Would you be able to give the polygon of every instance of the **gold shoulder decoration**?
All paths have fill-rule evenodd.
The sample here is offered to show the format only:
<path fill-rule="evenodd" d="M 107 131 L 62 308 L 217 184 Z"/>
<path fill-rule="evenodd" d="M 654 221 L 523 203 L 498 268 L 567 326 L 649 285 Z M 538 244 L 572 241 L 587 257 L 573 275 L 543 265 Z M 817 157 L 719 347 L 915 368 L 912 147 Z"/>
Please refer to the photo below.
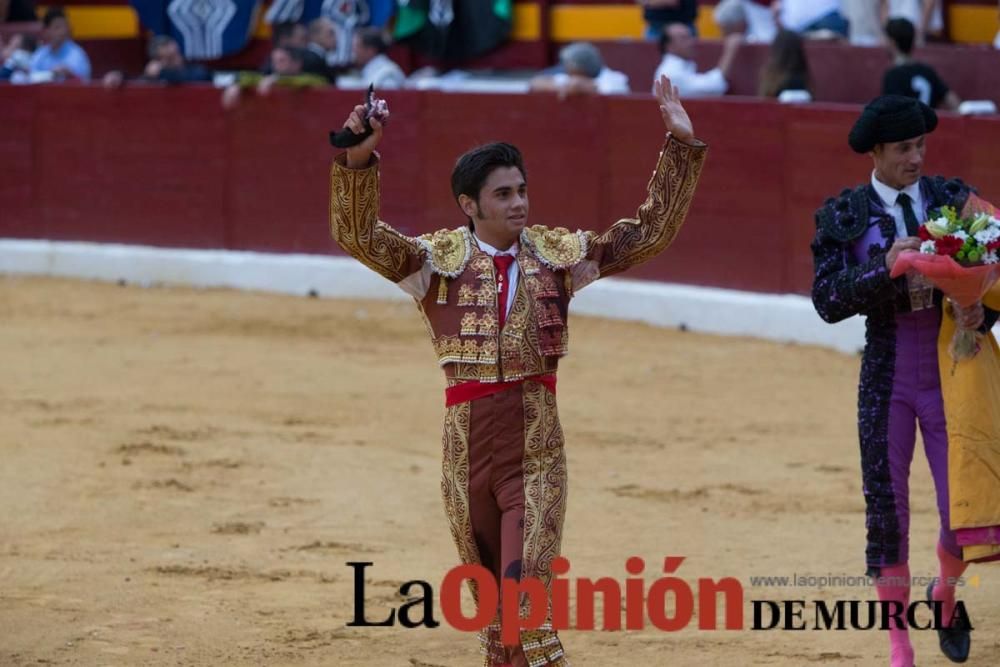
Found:
<path fill-rule="evenodd" d="M 456 278 L 463 272 L 472 254 L 472 246 L 470 234 L 466 226 L 452 230 L 443 229 L 419 236 L 418 240 L 428 253 L 434 272 L 448 278 Z"/>
<path fill-rule="evenodd" d="M 543 225 L 537 225 L 526 228 L 522 231 L 522 244 L 533 252 L 541 262 L 553 270 L 564 270 L 570 268 L 584 259 L 587 253 L 588 242 L 587 237 L 583 232 L 574 232 L 562 227 L 551 229 Z"/>

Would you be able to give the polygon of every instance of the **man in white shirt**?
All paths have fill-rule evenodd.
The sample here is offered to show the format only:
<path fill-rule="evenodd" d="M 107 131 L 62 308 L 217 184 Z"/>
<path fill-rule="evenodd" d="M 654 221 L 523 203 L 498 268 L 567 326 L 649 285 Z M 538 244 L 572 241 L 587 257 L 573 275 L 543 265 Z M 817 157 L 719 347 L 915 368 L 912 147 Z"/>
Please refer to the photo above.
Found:
<path fill-rule="evenodd" d="M 767 0 L 721 0 L 714 11 L 713 16 L 725 36 L 734 33 L 742 33 L 745 41 L 749 43 L 771 44 L 777 34 L 777 25 Z"/>
<path fill-rule="evenodd" d="M 380 28 L 371 27 L 362 29 L 356 32 L 353 39 L 353 53 L 355 64 L 361 68 L 360 74 L 364 88 L 372 84 L 379 90 L 401 88 L 406 80 L 406 76 L 402 69 L 387 56 L 388 44 Z"/>
<path fill-rule="evenodd" d="M 659 80 L 661 76 L 667 76 L 677 88 L 681 98 L 692 98 L 724 95 L 728 89 L 728 75 L 740 45 L 743 41 L 743 36 L 739 34 L 730 34 L 724 39 L 721 57 L 716 67 L 706 72 L 699 73 L 694 58 L 695 37 L 689 27 L 680 23 L 673 23 L 664 27 L 660 42 L 660 47 L 663 58 L 655 73 L 654 81 Z"/>
<path fill-rule="evenodd" d="M 556 91 L 562 96 L 573 94 L 628 94 L 630 90 L 628 78 L 624 73 L 608 68 L 596 46 L 587 42 L 577 42 L 566 46 L 560 52 L 560 62 L 565 71 L 549 76 L 538 76 L 531 81 L 531 92 L 547 91 Z"/>
<path fill-rule="evenodd" d="M 848 25 L 841 12 L 841 0 L 779 0 L 772 5 L 778 19 L 779 24 L 785 29 L 800 33 L 828 31 L 847 37 L 848 33 Z"/>

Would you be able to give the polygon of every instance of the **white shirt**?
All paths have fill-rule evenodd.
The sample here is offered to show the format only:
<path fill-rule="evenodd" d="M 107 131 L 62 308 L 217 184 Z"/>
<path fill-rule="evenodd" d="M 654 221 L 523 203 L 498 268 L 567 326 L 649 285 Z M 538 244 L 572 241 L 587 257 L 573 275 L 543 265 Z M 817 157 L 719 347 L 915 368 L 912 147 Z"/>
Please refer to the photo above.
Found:
<path fill-rule="evenodd" d="M 593 79 L 599 94 L 627 94 L 631 92 L 630 90 L 628 76 L 621 72 L 611 69 L 607 67 L 603 67 L 598 76 Z M 564 86 L 570 81 L 570 75 L 563 73 L 558 73 L 553 76 L 553 82 L 560 86 Z"/>
<path fill-rule="evenodd" d="M 840 10 L 840 0 L 784 0 L 781 6 L 780 22 L 783 27 L 794 32 L 801 32 L 818 20 L 831 13 Z"/>
<path fill-rule="evenodd" d="M 911 204 L 918 223 L 924 222 L 924 209 L 919 184 L 919 180 L 913 184 L 901 190 L 897 190 L 885 184 L 878 180 L 873 169 L 871 177 L 871 184 L 893 218 L 895 223 L 897 238 L 905 238 L 909 236 L 906 228 L 902 206 L 897 201 L 900 193 L 906 193 L 911 199 Z"/>
<path fill-rule="evenodd" d="M 401 88 L 405 82 L 406 76 L 402 69 L 385 54 L 378 54 L 361 69 L 360 75 L 365 87 L 373 83 L 376 90 Z"/>
<path fill-rule="evenodd" d="M 742 4 L 746 26 L 745 40 L 749 43 L 759 43 L 770 44 L 777 35 L 777 25 L 771 7 L 758 4 L 750 0 L 742 0 Z"/>
<path fill-rule="evenodd" d="M 698 73 L 696 63 L 667 52 L 663 58 L 655 73 L 654 81 L 658 81 L 662 75 L 666 75 L 673 85 L 677 87 L 681 98 L 690 98 L 723 95 L 728 88 L 728 84 L 720 69 L 716 68 L 703 73 Z"/>
<path fill-rule="evenodd" d="M 913 24 L 915 29 L 919 31 L 923 21 L 923 0 L 889 0 L 888 7 L 888 12 L 889 18 L 904 18 L 908 20 Z M 926 26 L 927 30 L 934 31 L 942 29 L 943 25 L 943 19 L 940 2 L 936 2 L 930 17 L 928 26 Z"/>
<path fill-rule="evenodd" d="M 878 46 L 882 44 L 883 36 L 883 31 L 879 14 L 878 3 L 871 0 L 843 0 L 842 7 L 842 13 L 849 23 L 849 40 L 851 45 L 858 46 Z"/>
<path fill-rule="evenodd" d="M 507 299 L 504 317 L 508 316 L 512 307 L 519 279 L 519 270 L 518 261 L 513 261 L 508 269 L 508 277 Z M 501 251 L 494 247 L 486 243 L 473 234 L 473 237 L 481 250 L 492 257 L 499 255 L 509 255 L 516 258 L 519 249 L 516 241 L 507 251 Z"/>

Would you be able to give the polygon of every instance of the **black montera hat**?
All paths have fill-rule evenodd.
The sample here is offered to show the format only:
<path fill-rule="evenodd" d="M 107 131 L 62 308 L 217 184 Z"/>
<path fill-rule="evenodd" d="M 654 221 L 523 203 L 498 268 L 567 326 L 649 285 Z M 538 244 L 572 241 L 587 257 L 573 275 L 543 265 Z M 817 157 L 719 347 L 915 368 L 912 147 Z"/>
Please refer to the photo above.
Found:
<path fill-rule="evenodd" d="M 858 153 L 867 153 L 880 143 L 904 141 L 933 131 L 937 124 L 937 116 L 933 109 L 914 98 L 897 95 L 883 95 L 872 100 L 864 109 L 851 130 L 848 139 L 851 148 Z"/>

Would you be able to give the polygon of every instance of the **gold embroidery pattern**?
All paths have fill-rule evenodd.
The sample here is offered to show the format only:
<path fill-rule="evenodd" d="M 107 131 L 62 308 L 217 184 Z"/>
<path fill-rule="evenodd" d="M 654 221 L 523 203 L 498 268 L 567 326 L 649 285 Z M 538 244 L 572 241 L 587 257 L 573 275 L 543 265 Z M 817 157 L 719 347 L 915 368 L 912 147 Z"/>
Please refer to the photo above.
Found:
<path fill-rule="evenodd" d="M 582 231 L 572 232 L 562 226 L 551 230 L 542 224 L 523 229 L 521 236 L 523 245 L 531 249 L 541 262 L 553 270 L 562 270 L 570 268 L 582 260 L 587 255 L 588 239 Z"/>
<path fill-rule="evenodd" d="M 467 307 L 475 305 L 476 299 L 476 293 L 473 287 L 468 284 L 461 284 L 459 291 L 458 306 Z"/>
<path fill-rule="evenodd" d="M 401 281 L 423 262 L 424 250 L 416 239 L 405 236 L 378 219 L 380 199 L 380 185 L 377 165 L 364 169 L 348 169 L 342 163 L 346 157 L 338 156 L 331 165 L 330 179 L 331 195 L 329 205 L 329 217 L 332 236 L 344 251 L 381 275 L 395 282 Z"/>
<path fill-rule="evenodd" d="M 482 280 L 483 283 L 476 292 L 476 300 L 475 305 L 480 307 L 495 306 L 497 297 L 495 286 L 491 279 L 490 281 Z"/>
<path fill-rule="evenodd" d="M 457 547 L 461 562 L 468 564 L 480 564 L 480 558 L 471 527 L 468 490 L 469 484 L 469 461 L 468 446 L 471 410 L 471 402 L 466 402 L 448 407 L 445 417 L 442 441 L 443 449 L 442 478 L 441 487 L 445 508 L 453 539 Z M 474 599 L 478 600 L 478 591 L 474 582 L 470 579 L 469 584 Z"/>
<path fill-rule="evenodd" d="M 525 345 L 524 340 L 530 317 L 531 304 L 526 290 L 520 282 L 515 292 L 514 300 L 504 326 L 500 334 L 500 346 L 501 368 L 504 381 L 514 381 L 519 380 L 531 373 L 532 368 L 539 365 L 536 363 L 527 363 L 538 359 L 525 359 L 526 356 L 536 357 L 534 345 Z"/>
<path fill-rule="evenodd" d="M 501 636 L 501 626 L 498 620 L 494 620 L 478 633 L 481 646 L 480 651 L 485 656 L 483 667 L 494 667 L 501 664 L 507 664 L 508 660 L 506 654 L 506 650 L 502 643 Z"/>
<path fill-rule="evenodd" d="M 522 464 L 525 502 L 522 567 L 522 576 L 539 578 L 551 593 L 551 562 L 559 554 L 567 494 L 567 476 L 563 437 L 556 406 L 555 396 L 538 383 L 529 381 L 523 385 L 525 440 Z M 535 630 L 521 631 L 521 644 L 529 663 L 533 667 L 552 665 L 568 665 L 556 633 L 548 625 Z"/>
<path fill-rule="evenodd" d="M 478 331 L 478 318 L 474 312 L 468 312 L 462 317 L 461 324 L 460 334 L 465 336 L 472 335 L 476 335 Z"/>
<path fill-rule="evenodd" d="M 660 154 L 656 168 L 647 186 L 648 196 L 637 212 L 637 218 L 621 219 L 592 241 L 592 246 L 605 246 L 601 256 L 600 276 L 606 276 L 620 272 L 646 261 L 664 250 L 672 243 L 684 221 L 695 192 L 707 152 L 705 145 L 691 146 L 670 137 Z"/>
<path fill-rule="evenodd" d="M 527 276 L 532 276 L 537 275 L 542 269 L 537 259 L 526 253 L 522 255 L 520 253 L 517 258 L 522 273 Z"/>
<path fill-rule="evenodd" d="M 472 243 L 469 231 L 465 226 L 454 230 L 439 230 L 429 234 L 420 235 L 417 240 L 429 255 L 434 272 L 449 278 L 456 278 L 463 272 L 472 254 Z"/>
<path fill-rule="evenodd" d="M 494 266 L 489 256 L 483 253 L 478 253 L 470 263 L 469 267 L 477 276 L 480 280 L 493 278 L 494 270 Z"/>
<path fill-rule="evenodd" d="M 490 308 L 485 311 L 478 322 L 477 335 L 495 338 L 497 334 L 498 326 L 497 314 L 495 309 Z M 495 341 L 489 341 L 493 343 L 494 349 L 496 346 Z"/>

